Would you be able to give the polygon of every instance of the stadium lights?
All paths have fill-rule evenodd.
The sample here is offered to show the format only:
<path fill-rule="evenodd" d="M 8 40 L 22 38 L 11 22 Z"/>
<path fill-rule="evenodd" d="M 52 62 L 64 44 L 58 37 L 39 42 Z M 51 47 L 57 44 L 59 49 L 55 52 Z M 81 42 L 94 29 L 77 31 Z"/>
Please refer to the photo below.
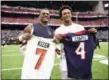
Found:
<path fill-rule="evenodd" d="M 105 8 L 109 7 L 109 4 L 107 2 L 104 6 Z"/>

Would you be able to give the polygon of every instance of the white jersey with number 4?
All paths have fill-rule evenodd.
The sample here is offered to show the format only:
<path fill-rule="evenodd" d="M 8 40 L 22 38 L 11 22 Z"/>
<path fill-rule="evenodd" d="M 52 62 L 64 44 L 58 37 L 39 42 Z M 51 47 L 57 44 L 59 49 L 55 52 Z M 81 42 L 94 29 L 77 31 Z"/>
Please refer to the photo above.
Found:
<path fill-rule="evenodd" d="M 21 79 L 50 79 L 50 78 L 52 71 L 54 63 L 55 53 L 55 44 L 49 39 L 42 38 L 38 37 L 33 37 L 32 39 L 28 41 L 25 53 L 24 61 L 22 71 Z"/>

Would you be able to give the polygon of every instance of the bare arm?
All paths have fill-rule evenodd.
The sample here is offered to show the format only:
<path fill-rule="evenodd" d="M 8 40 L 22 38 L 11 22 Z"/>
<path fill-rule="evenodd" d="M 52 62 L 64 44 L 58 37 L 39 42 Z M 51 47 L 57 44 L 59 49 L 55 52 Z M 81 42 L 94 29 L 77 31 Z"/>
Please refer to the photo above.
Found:
<path fill-rule="evenodd" d="M 24 32 L 25 33 L 30 33 L 31 34 L 32 29 L 31 25 L 29 25 L 25 27 Z"/>
<path fill-rule="evenodd" d="M 31 25 L 28 25 L 24 30 L 24 32 L 22 38 L 24 40 L 29 40 L 32 36 L 31 31 L 32 33 L 32 29 Z"/>
<path fill-rule="evenodd" d="M 32 33 L 32 29 L 31 25 L 27 25 L 29 26 L 26 26 L 23 32 L 23 34 L 22 34 L 19 36 L 18 36 L 16 40 L 17 42 L 18 43 L 23 41 L 26 40 L 26 41 L 30 39 L 32 36 L 31 31 Z"/>

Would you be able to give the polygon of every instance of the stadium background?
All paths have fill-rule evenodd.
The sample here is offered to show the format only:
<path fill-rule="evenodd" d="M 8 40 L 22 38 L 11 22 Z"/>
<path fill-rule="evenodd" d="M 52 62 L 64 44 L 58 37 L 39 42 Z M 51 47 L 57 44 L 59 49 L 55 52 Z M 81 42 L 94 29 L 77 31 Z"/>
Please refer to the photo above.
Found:
<path fill-rule="evenodd" d="M 19 44 L 16 43 L 16 38 L 19 34 L 23 32 L 23 30 L 26 26 L 26 25 L 37 22 L 40 10 L 41 9 L 46 8 L 50 9 L 51 17 L 51 19 L 49 23 L 50 27 L 54 30 L 61 24 L 61 21 L 58 13 L 59 9 L 62 5 L 68 5 L 72 7 L 73 11 L 73 15 L 72 20 L 76 23 L 83 25 L 86 29 L 93 27 L 94 27 L 98 30 L 97 35 L 96 35 L 100 42 L 101 47 L 105 48 L 104 50 L 96 49 L 95 53 L 96 52 L 100 52 L 106 56 L 107 56 L 108 59 L 108 47 L 107 43 L 109 39 L 108 38 L 109 20 L 109 1 L 104 1 L 100 0 L 102 1 L 1 1 L 1 43 L 4 44 L 4 43 L 7 44 L 7 47 L 2 48 L 2 79 L 18 79 L 20 78 L 21 70 L 23 59 L 23 54 L 22 56 L 20 51 L 19 53 Z M 93 78 L 95 79 L 108 79 L 108 68 L 106 64 L 106 69 L 98 75 Z M 60 78 L 59 69 L 59 65 L 55 67 L 54 68 L 52 78 L 52 79 L 56 79 Z M 98 65 L 95 65 L 96 62 L 92 64 L 96 67 L 93 69 L 95 69 L 94 73 L 98 72 L 97 71 L 96 69 Z M 55 62 L 58 63 L 60 59 L 56 58 Z M 105 72 L 105 76 L 103 77 L 104 72 Z M 19 55 L 20 53 L 20 56 L 16 56 Z M 99 66 L 100 68 L 100 65 Z M 101 77 L 98 77 L 99 76 Z"/>

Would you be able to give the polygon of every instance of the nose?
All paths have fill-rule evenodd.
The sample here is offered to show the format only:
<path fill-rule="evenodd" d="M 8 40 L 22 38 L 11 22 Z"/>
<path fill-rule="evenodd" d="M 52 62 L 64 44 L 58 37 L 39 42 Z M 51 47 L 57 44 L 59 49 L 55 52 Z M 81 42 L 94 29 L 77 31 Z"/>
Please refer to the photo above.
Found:
<path fill-rule="evenodd" d="M 48 14 L 45 14 L 45 16 L 48 16 Z"/>
<path fill-rule="evenodd" d="M 69 16 L 69 13 L 66 13 L 66 16 Z"/>

